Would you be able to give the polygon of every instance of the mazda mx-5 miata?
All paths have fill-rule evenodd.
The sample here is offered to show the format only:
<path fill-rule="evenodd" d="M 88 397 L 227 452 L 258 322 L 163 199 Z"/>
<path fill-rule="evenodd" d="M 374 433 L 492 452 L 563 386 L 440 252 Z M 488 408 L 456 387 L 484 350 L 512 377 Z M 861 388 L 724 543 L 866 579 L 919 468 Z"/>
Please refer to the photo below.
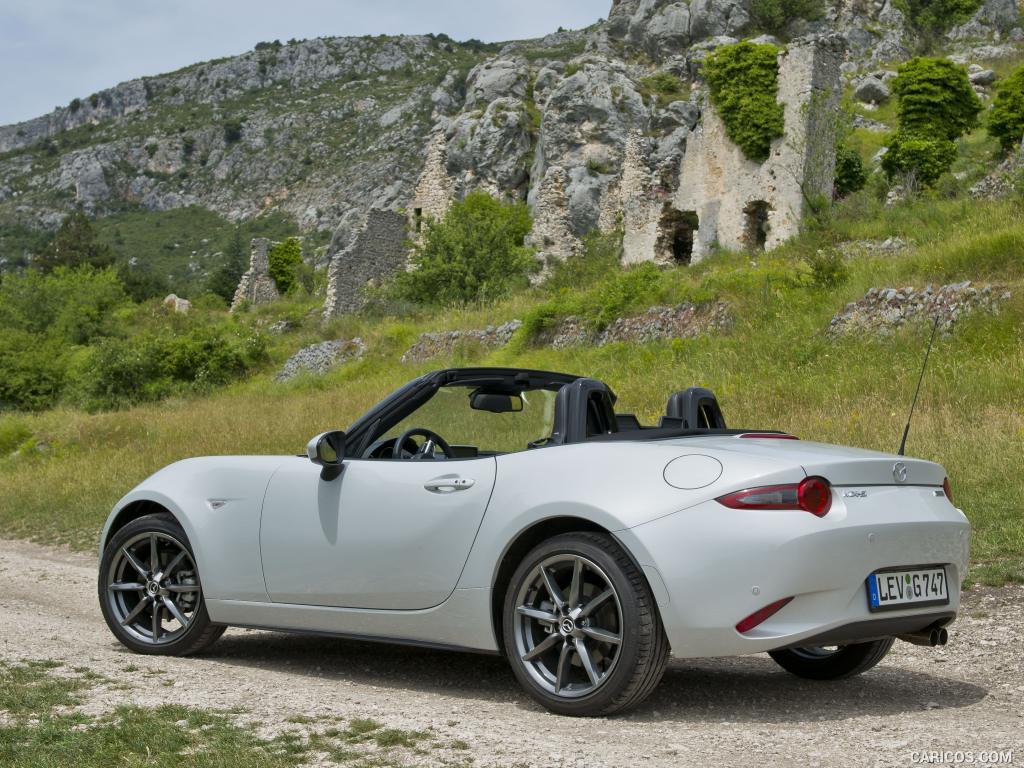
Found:
<path fill-rule="evenodd" d="M 785 670 L 812 679 L 837 679 L 864 672 L 881 661 L 897 637 L 921 645 L 943 644 L 958 609 L 969 549 L 969 523 L 953 503 L 944 468 L 925 460 L 803 441 L 777 431 L 727 429 L 713 393 L 695 388 L 672 394 L 658 425 L 645 426 L 632 414 L 615 412 L 616 397 L 607 385 L 594 379 L 533 370 L 476 368 L 439 371 L 417 378 L 380 402 L 348 429 L 314 437 L 303 456 L 196 458 L 173 464 L 141 483 L 116 505 L 102 533 L 98 591 L 104 617 L 117 639 L 136 652 L 181 655 L 203 650 L 229 626 L 313 633 L 504 654 L 524 689 L 548 709 L 568 715 L 604 715 L 638 704 L 658 685 L 669 656 L 692 658 L 768 652 Z"/>

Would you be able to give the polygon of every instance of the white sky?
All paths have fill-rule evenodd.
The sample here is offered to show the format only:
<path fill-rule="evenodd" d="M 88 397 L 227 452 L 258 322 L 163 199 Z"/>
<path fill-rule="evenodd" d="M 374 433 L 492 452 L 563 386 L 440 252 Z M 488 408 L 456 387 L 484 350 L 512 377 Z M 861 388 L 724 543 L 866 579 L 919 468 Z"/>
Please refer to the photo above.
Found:
<path fill-rule="evenodd" d="M 168 72 L 199 61 L 242 53 L 261 41 L 369 34 L 445 33 L 458 40 L 475 38 L 490 42 L 539 37 L 563 27 L 582 28 L 607 15 L 612 0 L 288 0 L 282 3 L 259 0 L 0 0 L 0 125 L 28 119 L 125 80 Z"/>

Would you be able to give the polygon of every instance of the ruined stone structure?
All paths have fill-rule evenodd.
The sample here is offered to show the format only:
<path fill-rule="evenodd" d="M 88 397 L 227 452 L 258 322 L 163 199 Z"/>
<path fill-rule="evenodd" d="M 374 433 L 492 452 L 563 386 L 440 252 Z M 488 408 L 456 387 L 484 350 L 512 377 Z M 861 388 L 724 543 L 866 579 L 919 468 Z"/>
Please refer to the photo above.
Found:
<path fill-rule="evenodd" d="M 357 311 L 364 305 L 363 288 L 376 283 L 404 268 L 407 260 L 409 234 L 406 217 L 394 211 L 386 210 L 371 210 L 362 229 L 349 246 L 333 258 L 329 266 L 327 294 L 324 311 L 325 318 Z"/>
<path fill-rule="evenodd" d="M 730 249 L 771 249 L 797 234 L 809 198 L 831 199 L 833 187 L 841 47 L 833 38 L 803 43 L 795 43 L 779 55 L 778 100 L 784 105 L 785 135 L 773 142 L 769 159 L 759 164 L 749 160 L 727 137 L 724 123 L 710 104 L 705 105 L 702 121 L 688 144 L 679 189 L 673 200 L 675 210 L 694 214 L 699 222 L 692 258 L 699 259 L 715 244 Z"/>
<path fill-rule="evenodd" d="M 539 189 L 534 207 L 534 227 L 526 243 L 536 249 L 537 256 L 546 267 L 552 259 L 562 259 L 582 251 L 582 243 L 573 233 L 569 220 L 566 195 L 567 175 L 564 168 L 552 165 L 547 171 Z"/>
<path fill-rule="evenodd" d="M 269 275 L 269 251 L 272 243 L 266 238 L 257 238 L 252 240 L 251 246 L 250 265 L 249 269 L 243 274 L 232 302 L 231 310 L 234 311 L 244 304 L 258 305 L 272 302 L 281 297 L 274 281 Z"/>
<path fill-rule="evenodd" d="M 437 131 L 431 138 L 427 147 L 425 163 L 407 210 L 410 230 L 414 233 L 421 232 L 424 221 L 428 219 L 439 219 L 444 216 L 454 196 L 455 185 L 447 170 L 447 141 L 444 131 Z"/>

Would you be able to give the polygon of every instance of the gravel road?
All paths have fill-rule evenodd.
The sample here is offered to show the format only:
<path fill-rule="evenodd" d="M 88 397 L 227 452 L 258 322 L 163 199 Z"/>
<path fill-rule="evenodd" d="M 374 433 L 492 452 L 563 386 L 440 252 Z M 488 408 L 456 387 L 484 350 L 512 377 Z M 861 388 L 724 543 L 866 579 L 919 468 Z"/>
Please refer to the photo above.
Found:
<path fill-rule="evenodd" d="M 566 719 L 546 713 L 520 692 L 503 659 L 311 637 L 231 630 L 205 656 L 187 659 L 133 656 L 112 639 L 100 615 L 95 594 L 95 563 L 91 557 L 0 539 L 0 655 L 4 660 L 53 659 L 90 669 L 124 684 L 93 689 L 83 708 L 97 714 L 125 702 L 147 705 L 177 703 L 209 708 L 246 708 L 267 733 L 300 727 L 287 720 L 329 716 L 375 718 L 390 727 L 419 730 L 433 728 L 439 738 L 465 741 L 476 766 L 593 766 L 776 765 L 909 766 L 917 750 L 1014 750 L 1014 763 L 1024 763 L 1024 587 L 971 591 L 947 647 L 935 651 L 899 643 L 878 668 L 859 678 L 837 683 L 813 683 L 788 676 L 767 657 L 672 662 L 659 689 L 641 708 L 621 717 L 589 720 Z"/>

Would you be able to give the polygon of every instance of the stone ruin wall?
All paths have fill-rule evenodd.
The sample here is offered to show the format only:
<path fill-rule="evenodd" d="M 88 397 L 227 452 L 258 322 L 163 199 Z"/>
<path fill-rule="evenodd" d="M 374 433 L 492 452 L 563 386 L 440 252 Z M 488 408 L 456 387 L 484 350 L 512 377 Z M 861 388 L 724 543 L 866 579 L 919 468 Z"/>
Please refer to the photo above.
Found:
<path fill-rule="evenodd" d="M 784 105 L 785 135 L 772 142 L 770 157 L 761 164 L 750 160 L 727 136 L 724 123 L 710 103 L 704 103 L 702 119 L 687 144 L 678 191 L 671 202 L 675 211 L 694 214 L 699 222 L 691 259 L 698 262 L 716 246 L 732 249 L 771 249 L 797 234 L 810 196 L 831 200 L 835 165 L 835 143 L 838 118 L 839 70 L 842 52 L 840 42 L 828 39 L 815 42 L 795 43 L 779 55 L 778 101 Z M 756 220 L 762 211 L 767 216 L 763 226 Z"/>
<path fill-rule="evenodd" d="M 432 136 L 427 147 L 425 163 L 407 210 L 409 227 L 412 232 L 419 233 L 422 229 L 423 222 L 429 219 L 441 219 L 447 211 L 455 194 L 455 184 L 447 170 L 447 142 L 444 130 L 439 130 Z"/>
<path fill-rule="evenodd" d="M 408 252 L 408 224 L 406 216 L 398 212 L 387 210 L 371 210 L 368 214 L 365 224 L 349 247 L 332 258 L 328 271 L 328 285 L 323 317 L 328 319 L 336 315 L 355 312 L 362 308 L 365 301 L 363 289 L 368 286 L 378 284 L 385 278 L 406 267 Z"/>
<path fill-rule="evenodd" d="M 269 252 L 272 244 L 267 238 L 256 238 L 251 241 L 250 262 L 250 267 L 242 276 L 231 305 L 231 311 L 235 311 L 246 303 L 253 305 L 267 304 L 281 297 L 275 283 L 269 274 Z"/>

